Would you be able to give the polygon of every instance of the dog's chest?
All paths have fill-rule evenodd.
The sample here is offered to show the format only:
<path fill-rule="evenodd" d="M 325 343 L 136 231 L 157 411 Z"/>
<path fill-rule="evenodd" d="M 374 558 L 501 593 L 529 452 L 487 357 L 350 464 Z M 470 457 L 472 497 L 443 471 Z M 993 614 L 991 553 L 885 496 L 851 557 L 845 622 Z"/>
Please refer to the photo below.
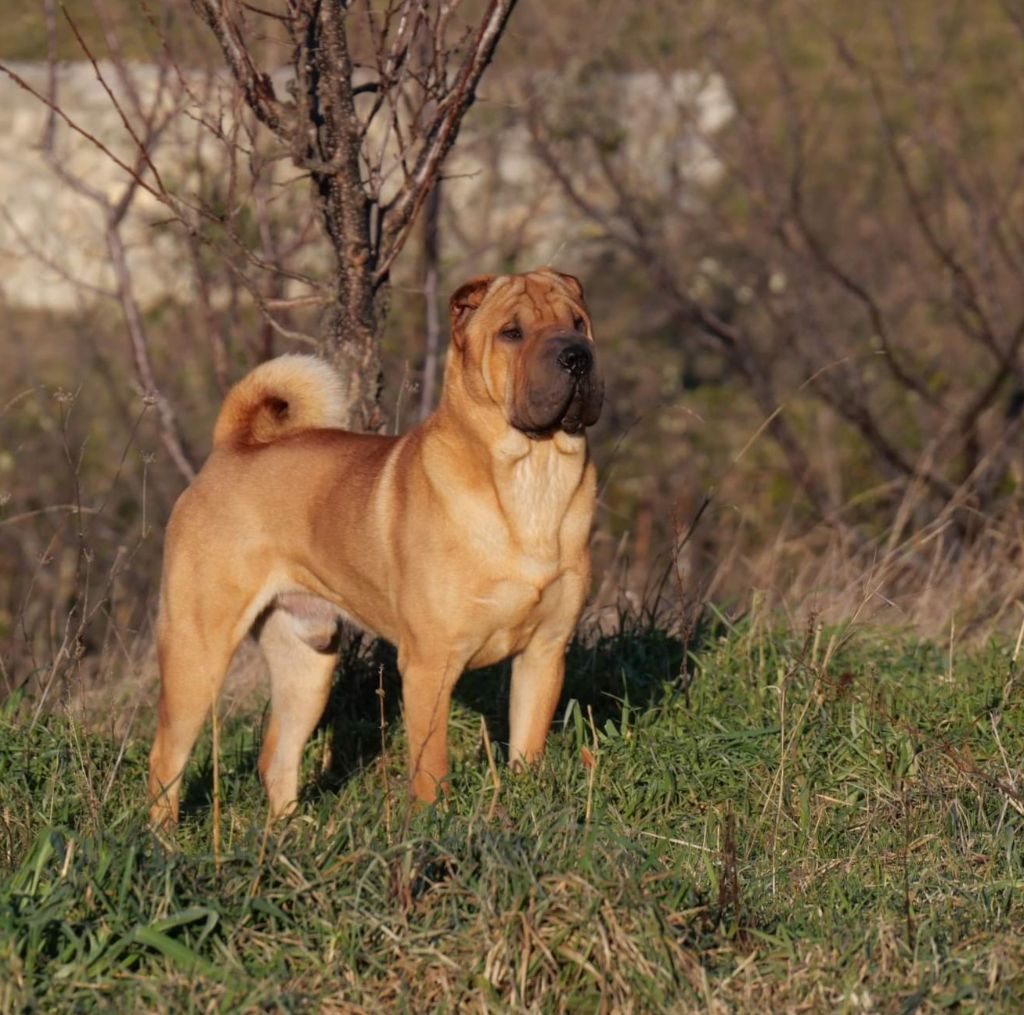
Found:
<path fill-rule="evenodd" d="M 477 547 L 480 568 L 476 576 L 474 602 L 477 608 L 474 627 L 482 636 L 470 665 L 482 666 L 522 651 L 542 626 L 567 621 L 571 626 L 578 610 L 578 582 L 565 582 L 566 575 L 579 567 L 584 548 L 575 531 L 589 527 L 566 524 L 582 508 L 575 502 L 584 477 L 582 457 L 564 455 L 549 445 L 513 463 L 499 485 L 501 524 L 492 523 Z"/>
<path fill-rule="evenodd" d="M 475 621 L 471 628 L 477 633 L 469 666 L 474 667 L 487 665 L 522 651 L 539 628 L 565 611 L 563 573 L 561 562 L 547 560 L 522 558 L 502 577 L 495 577 L 481 586 L 473 598 Z"/>
<path fill-rule="evenodd" d="M 529 582 L 549 580 L 552 575 L 542 573 L 545 567 L 552 573 L 557 569 L 561 552 L 559 543 L 563 521 L 579 488 L 583 474 L 584 460 L 578 455 L 566 456 L 551 445 L 523 457 L 511 464 L 498 488 L 500 505 L 510 540 L 509 553 L 519 557 L 519 569 Z"/>

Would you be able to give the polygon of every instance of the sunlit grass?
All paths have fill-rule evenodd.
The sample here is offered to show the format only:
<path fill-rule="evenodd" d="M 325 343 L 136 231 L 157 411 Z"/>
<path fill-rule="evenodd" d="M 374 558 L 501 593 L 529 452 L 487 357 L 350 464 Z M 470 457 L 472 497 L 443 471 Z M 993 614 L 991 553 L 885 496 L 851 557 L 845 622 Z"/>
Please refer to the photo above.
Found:
<path fill-rule="evenodd" d="M 679 677 L 681 646 L 658 629 L 642 628 L 573 648 L 566 696 L 543 768 L 519 777 L 488 765 L 481 712 L 496 743 L 502 738 L 503 673 L 468 677 L 454 711 L 451 792 L 439 807 L 409 814 L 404 804 L 402 739 L 393 677 L 385 681 L 387 726 L 382 739 L 374 690 L 382 658 L 361 657 L 339 681 L 329 722 L 307 750 L 307 789 L 298 815 L 268 833 L 254 762 L 260 716 L 228 723 L 221 755 L 221 855 L 213 856 L 209 742 L 201 744 L 189 773 L 185 819 L 172 844 L 158 841 L 144 823 L 145 737 L 114 742 L 55 715 L 32 724 L 11 703 L 0 727 L 0 1010 L 452 1010 L 622 1011 L 689 1010 L 1021 1010 L 1024 1004 L 1022 811 L 1024 716 L 1020 676 L 1002 646 L 950 659 L 944 646 L 865 634 L 835 650 L 839 640 L 785 637 L 747 626 L 705 634 L 689 686 Z"/>

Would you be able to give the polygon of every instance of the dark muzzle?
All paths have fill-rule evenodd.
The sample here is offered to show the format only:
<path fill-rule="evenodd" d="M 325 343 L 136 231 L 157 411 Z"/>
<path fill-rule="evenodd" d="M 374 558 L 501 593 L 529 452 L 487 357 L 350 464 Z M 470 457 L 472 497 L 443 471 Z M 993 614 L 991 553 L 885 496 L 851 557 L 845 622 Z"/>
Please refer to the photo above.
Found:
<path fill-rule="evenodd" d="M 592 345 L 576 331 L 559 331 L 548 336 L 537 349 L 526 369 L 528 380 L 513 416 L 512 424 L 531 436 L 540 437 L 559 429 L 574 435 L 596 422 L 601 410 L 603 391 Z"/>

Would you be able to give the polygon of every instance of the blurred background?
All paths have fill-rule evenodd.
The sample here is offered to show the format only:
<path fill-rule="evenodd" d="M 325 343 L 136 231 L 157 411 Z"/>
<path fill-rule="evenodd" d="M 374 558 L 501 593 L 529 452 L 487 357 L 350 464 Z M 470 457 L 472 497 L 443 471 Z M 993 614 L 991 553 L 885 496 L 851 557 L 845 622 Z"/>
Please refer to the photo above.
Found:
<path fill-rule="evenodd" d="M 1024 614 L 1024 445 L 1024 4 L 1017 0 L 757 0 L 657 0 L 634 5 L 605 0 L 520 0 L 434 190 L 420 211 L 377 302 L 383 383 L 378 425 L 401 433 L 435 405 L 447 334 L 446 296 L 470 275 L 552 265 L 583 280 L 608 381 L 605 413 L 592 438 L 601 478 L 589 623 L 612 629 L 625 615 L 649 615 L 685 634 L 708 609 L 727 617 L 751 611 L 799 625 L 871 623 L 959 639 L 1018 633 Z M 7 16 L 0 53 L 0 475 L 0 700 L 19 689 L 42 701 L 72 681 L 93 689 L 152 674 L 150 651 L 163 528 L 173 502 L 205 455 L 222 394 L 244 373 L 270 356 L 317 348 L 333 259 L 308 177 L 242 98 L 213 34 L 188 3 L 73 0 L 62 10 L 34 2 Z M 285 2 L 232 5 L 276 94 L 291 94 Z M 352 3 L 349 43 L 358 74 L 374 69 L 379 25 Z M 371 184 L 401 129 L 401 111 L 367 138 Z M 486 5 L 466 2 L 451 22 L 451 50 L 457 54 L 463 29 Z"/>

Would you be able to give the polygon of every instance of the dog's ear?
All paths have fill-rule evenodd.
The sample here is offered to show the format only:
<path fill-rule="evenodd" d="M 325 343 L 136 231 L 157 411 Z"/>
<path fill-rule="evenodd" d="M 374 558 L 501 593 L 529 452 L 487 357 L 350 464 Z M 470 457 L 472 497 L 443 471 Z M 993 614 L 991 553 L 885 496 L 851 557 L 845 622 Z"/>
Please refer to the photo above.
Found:
<path fill-rule="evenodd" d="M 463 328 L 474 311 L 479 307 L 488 288 L 497 276 L 489 275 L 475 277 L 462 285 L 451 295 L 449 305 L 452 335 L 454 339 Z"/>
<path fill-rule="evenodd" d="M 582 284 L 578 278 L 570 274 L 554 270 L 549 268 L 550 272 L 560 278 L 570 288 L 577 299 L 583 302 L 584 298 L 584 293 Z"/>

